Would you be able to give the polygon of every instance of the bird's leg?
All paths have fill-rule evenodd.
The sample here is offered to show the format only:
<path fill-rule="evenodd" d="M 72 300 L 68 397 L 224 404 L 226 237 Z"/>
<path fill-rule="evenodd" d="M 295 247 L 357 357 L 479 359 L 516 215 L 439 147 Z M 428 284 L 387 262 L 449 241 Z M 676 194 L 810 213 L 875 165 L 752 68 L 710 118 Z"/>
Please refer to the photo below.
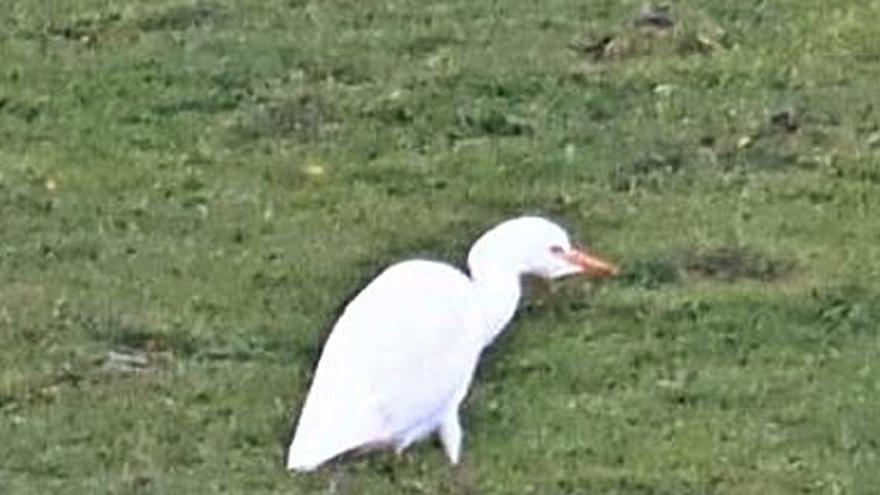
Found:
<path fill-rule="evenodd" d="M 462 429 L 459 420 L 457 407 L 451 409 L 443 421 L 439 429 L 439 437 L 446 453 L 451 463 L 451 477 L 453 481 L 454 492 L 458 495 L 472 495 L 474 491 L 466 470 L 463 465 L 459 463 L 461 450 L 462 438 Z"/>
<path fill-rule="evenodd" d="M 467 469 L 464 464 L 458 464 L 450 466 L 450 475 L 452 482 L 452 493 L 455 495 L 474 495 L 477 493 L 475 490 Z"/>
<path fill-rule="evenodd" d="M 439 436 L 447 456 L 452 464 L 457 464 L 459 460 L 462 440 L 462 431 L 459 420 L 457 408 L 451 408 L 450 412 L 445 417 L 439 429 Z"/>
<path fill-rule="evenodd" d="M 327 491 L 327 495 L 348 495 L 349 482 L 346 470 L 341 462 L 336 462 L 331 465 L 330 480 Z"/>

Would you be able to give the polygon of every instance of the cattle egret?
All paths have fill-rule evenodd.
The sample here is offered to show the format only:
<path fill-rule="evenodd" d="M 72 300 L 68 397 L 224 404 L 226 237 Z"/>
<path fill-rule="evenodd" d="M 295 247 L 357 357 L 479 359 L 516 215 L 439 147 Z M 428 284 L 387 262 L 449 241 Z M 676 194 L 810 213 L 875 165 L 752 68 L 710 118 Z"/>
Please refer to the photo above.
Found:
<path fill-rule="evenodd" d="M 557 225 L 540 217 L 521 217 L 501 223 L 478 238 L 468 255 L 469 276 L 446 264 L 424 260 L 410 260 L 391 265 L 360 292 L 345 308 L 326 341 L 289 450 L 286 464 L 289 470 L 309 471 L 347 451 L 389 447 L 400 453 L 414 442 L 436 432 L 451 463 L 458 464 L 463 434 L 459 421 L 459 407 L 470 385 L 481 351 L 492 342 L 514 315 L 521 294 L 520 279 L 527 274 L 549 279 L 580 273 L 598 278 L 617 274 L 614 265 L 572 247 L 567 233 Z"/>

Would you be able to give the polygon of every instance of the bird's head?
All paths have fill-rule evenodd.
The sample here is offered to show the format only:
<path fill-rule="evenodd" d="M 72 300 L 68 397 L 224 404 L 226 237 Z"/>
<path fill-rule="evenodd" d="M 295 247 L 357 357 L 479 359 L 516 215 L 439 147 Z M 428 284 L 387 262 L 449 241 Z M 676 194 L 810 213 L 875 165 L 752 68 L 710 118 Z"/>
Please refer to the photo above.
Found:
<path fill-rule="evenodd" d="M 478 277 L 487 274 L 512 271 L 520 275 L 532 275 L 547 279 L 553 279 L 580 273 L 597 279 L 617 275 L 617 269 L 614 265 L 595 256 L 582 249 L 573 246 L 565 230 L 551 221 L 538 217 L 522 217 L 506 221 L 491 229 L 477 240 L 470 252 L 468 262 L 472 275 Z"/>

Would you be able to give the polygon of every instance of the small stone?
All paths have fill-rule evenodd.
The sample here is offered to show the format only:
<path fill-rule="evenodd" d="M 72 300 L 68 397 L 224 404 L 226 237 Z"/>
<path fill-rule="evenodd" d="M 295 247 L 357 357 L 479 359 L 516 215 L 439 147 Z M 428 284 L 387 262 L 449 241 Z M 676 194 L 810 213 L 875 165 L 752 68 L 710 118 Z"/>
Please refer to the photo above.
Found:
<path fill-rule="evenodd" d="M 654 89 L 655 94 L 662 96 L 669 96 L 674 91 L 674 86 L 670 84 L 658 84 Z"/>
<path fill-rule="evenodd" d="M 753 139 L 749 136 L 743 136 L 738 140 L 737 144 L 737 148 L 744 149 L 750 147 L 753 143 Z"/>
<path fill-rule="evenodd" d="M 565 159 L 569 162 L 573 161 L 576 155 L 576 146 L 572 143 L 567 143 L 564 148 Z"/>
<path fill-rule="evenodd" d="M 799 127 L 799 125 L 795 111 L 791 109 L 781 109 L 772 113 L 769 117 L 771 124 L 788 132 L 795 132 Z"/>
<path fill-rule="evenodd" d="M 575 50 L 589 56 L 594 60 L 599 60 L 613 54 L 612 49 L 615 38 L 609 35 L 602 35 L 600 36 L 589 36 L 585 39 L 571 44 L 570 47 Z"/>
<path fill-rule="evenodd" d="M 316 164 L 310 164 L 303 167 L 303 172 L 306 176 L 313 177 L 318 177 L 324 175 L 325 171 L 324 167 L 320 165 Z"/>
<path fill-rule="evenodd" d="M 636 27 L 646 27 L 660 30 L 664 30 L 672 28 L 676 22 L 671 18 L 670 6 L 666 5 L 647 5 L 641 10 L 635 21 Z"/>
<path fill-rule="evenodd" d="M 112 350 L 108 352 L 107 359 L 104 365 L 105 369 L 120 371 L 135 371 L 143 369 L 147 367 L 149 363 L 147 356 L 143 352 L 124 350 Z"/>

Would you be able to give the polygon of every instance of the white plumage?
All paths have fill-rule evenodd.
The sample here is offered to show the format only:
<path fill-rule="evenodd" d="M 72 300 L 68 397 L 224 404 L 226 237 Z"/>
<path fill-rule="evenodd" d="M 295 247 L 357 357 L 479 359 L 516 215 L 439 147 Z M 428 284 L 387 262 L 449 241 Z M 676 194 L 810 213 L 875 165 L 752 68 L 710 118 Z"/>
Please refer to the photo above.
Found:
<path fill-rule="evenodd" d="M 598 276 L 614 275 L 615 267 L 572 248 L 566 232 L 550 221 L 535 217 L 523 217 L 502 223 L 482 236 L 475 244 L 468 257 L 471 277 L 448 265 L 432 261 L 414 260 L 393 264 L 363 289 L 346 307 L 327 339 L 288 454 L 287 469 L 308 471 L 347 451 L 391 446 L 399 453 L 413 442 L 437 432 L 452 464 L 459 462 L 462 434 L 457 411 L 465 396 L 482 350 L 493 340 L 513 316 L 520 296 L 520 277 L 528 273 L 552 279 L 577 272 Z"/>

